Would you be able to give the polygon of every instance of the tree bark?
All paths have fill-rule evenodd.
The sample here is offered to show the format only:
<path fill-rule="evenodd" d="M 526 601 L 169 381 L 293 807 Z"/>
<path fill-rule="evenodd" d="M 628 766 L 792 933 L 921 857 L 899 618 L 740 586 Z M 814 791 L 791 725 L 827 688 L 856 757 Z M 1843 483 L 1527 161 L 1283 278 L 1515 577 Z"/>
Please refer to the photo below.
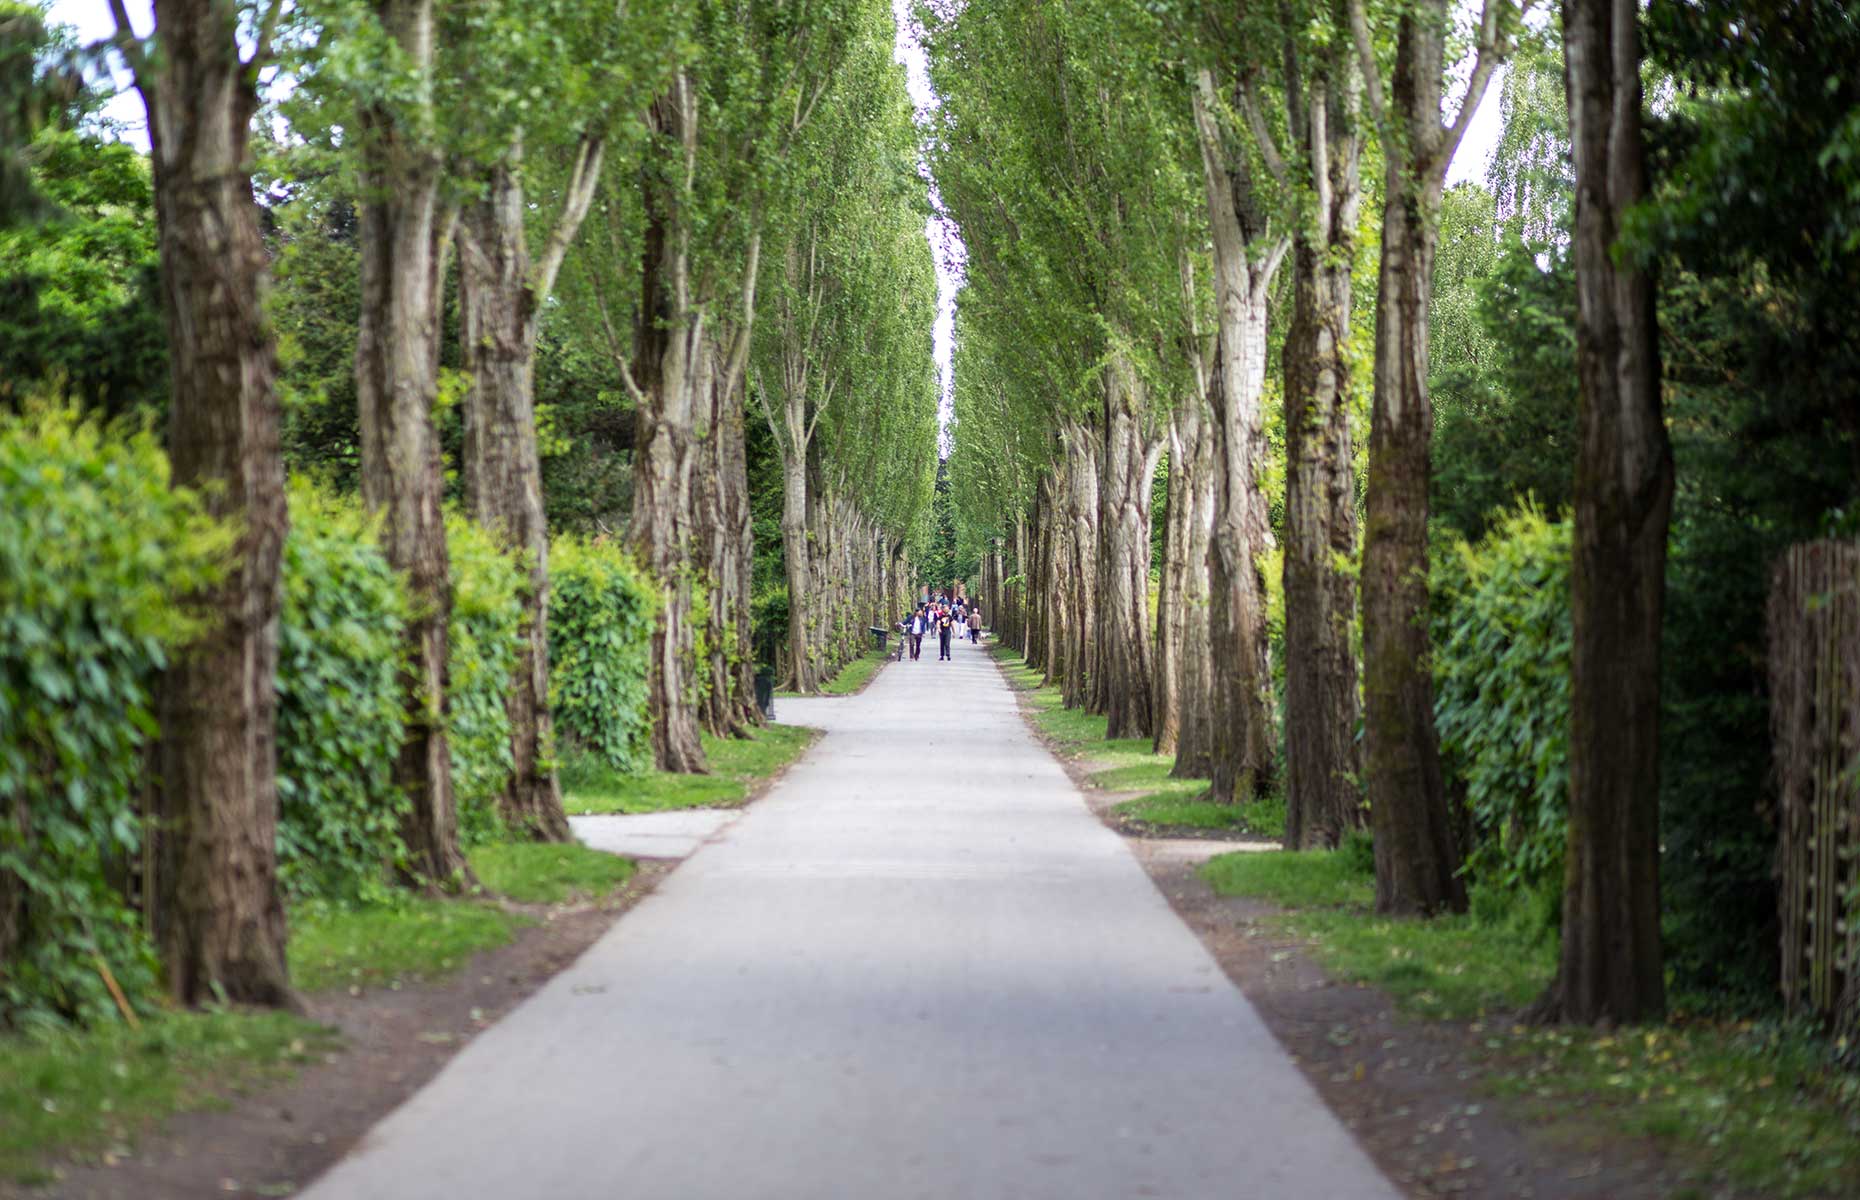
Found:
<path fill-rule="evenodd" d="M 1248 797 L 1270 786 L 1275 768 L 1264 578 L 1257 562 L 1271 544 L 1269 516 L 1257 479 L 1264 448 L 1261 402 L 1265 372 L 1268 289 L 1284 250 L 1284 240 L 1272 234 L 1255 190 L 1247 153 L 1228 146 L 1216 116 L 1213 76 L 1202 70 L 1192 100 L 1203 164 L 1213 245 L 1218 324 L 1216 367 L 1210 389 L 1215 427 L 1215 522 L 1210 557 L 1210 642 L 1213 664 L 1213 735 L 1210 740 L 1211 796 L 1224 803 Z"/>
<path fill-rule="evenodd" d="M 1151 737 L 1154 731 L 1151 629 L 1148 608 L 1153 480 L 1160 447 L 1146 436 L 1144 394 L 1127 362 L 1115 360 L 1105 373 L 1105 415 L 1098 513 L 1097 618 L 1093 640 L 1097 643 L 1100 668 L 1094 675 L 1100 682 L 1096 690 L 1107 718 L 1107 739 Z"/>
<path fill-rule="evenodd" d="M 505 701 L 511 725 L 513 773 L 498 801 L 501 816 L 511 828 L 539 841 L 566 842 L 572 837 L 553 768 L 554 738 L 548 686 L 548 532 L 541 490 L 533 391 L 533 371 L 541 304 L 553 286 L 556 241 L 565 249 L 587 208 L 600 158 L 598 146 L 584 147 L 563 217 L 538 272 L 529 253 L 520 140 L 490 173 L 486 195 L 466 213 L 460 229 L 460 300 L 464 362 L 474 381 L 465 408 L 463 464 L 467 498 L 474 519 L 492 531 L 504 545 L 526 555 L 529 578 L 525 642 Z"/>
<path fill-rule="evenodd" d="M 1666 542 L 1674 488 L 1672 456 L 1662 416 L 1654 281 L 1647 272 L 1614 254 L 1624 212 L 1646 197 L 1637 5 L 1630 0 L 1564 0 L 1566 89 L 1576 178 L 1575 227 L 1580 438 L 1576 476 L 1571 600 L 1573 635 L 1570 756 L 1570 810 L 1559 973 L 1536 1013 L 1540 1019 L 1637 1023 L 1660 1019 L 1664 1012 L 1659 873 L 1659 761 L 1661 644 Z"/>
<path fill-rule="evenodd" d="M 636 338 L 637 416 L 633 506 L 628 535 L 635 553 L 662 591 L 663 604 L 650 649 L 648 690 L 654 763 L 658 769 L 683 773 L 707 773 L 690 676 L 695 646 L 692 625 L 692 578 L 688 563 L 694 547 L 692 474 L 698 454 L 695 444 L 696 392 L 702 373 L 705 315 L 692 302 L 690 279 L 690 228 L 686 205 L 696 155 L 698 103 L 691 80 L 683 73 L 651 106 L 650 126 L 669 152 L 647 172 L 643 193 L 646 214 L 639 327 Z"/>
<path fill-rule="evenodd" d="M 443 472 L 432 412 L 436 396 L 444 247 L 450 243 L 453 219 L 439 201 L 440 155 L 423 128 L 431 119 L 430 78 L 434 57 L 434 24 L 431 0 L 377 0 L 376 11 L 418 80 L 419 98 L 365 108 L 361 114 L 360 306 L 356 358 L 363 497 L 370 511 L 381 515 L 383 545 L 388 562 L 407 578 L 414 609 L 408 623 L 407 734 L 395 766 L 395 782 L 410 801 L 402 830 L 410 873 L 430 884 L 447 885 L 470 874 L 459 844 L 446 731 L 448 631 L 451 597 L 443 511 Z"/>
<path fill-rule="evenodd" d="M 1189 509 L 1185 521 L 1187 539 L 1181 595 L 1183 615 L 1180 693 L 1181 722 L 1172 776 L 1179 778 L 1210 778 L 1213 772 L 1214 684 L 1211 614 L 1210 552 L 1214 520 L 1215 470 L 1215 429 L 1207 411 L 1197 413 L 1185 467 Z"/>
<path fill-rule="evenodd" d="M 1356 584 L 1348 565 L 1355 555 L 1356 526 L 1349 413 L 1352 274 L 1360 202 L 1357 86 L 1348 48 L 1338 45 L 1308 83 L 1306 107 L 1289 114 L 1313 211 L 1293 239 L 1294 303 L 1283 353 L 1287 479 L 1284 564 L 1286 708 L 1285 718 L 1287 823 L 1283 842 L 1288 849 L 1337 846 L 1346 831 L 1363 826 L 1356 727 L 1359 714 L 1355 656 L 1351 643 Z"/>
<path fill-rule="evenodd" d="M 199 488 L 212 514 L 241 528 L 234 560 L 225 581 L 200 599 L 219 621 L 171 665 L 160 683 L 160 787 L 155 923 L 171 992 L 184 1005 L 222 999 L 297 1010 L 285 960 L 286 920 L 276 880 L 276 676 L 282 547 L 287 527 L 275 340 L 262 308 L 269 270 L 251 187 L 248 134 L 255 108 L 257 66 L 239 60 L 237 6 L 228 0 L 156 0 L 157 55 L 126 49 L 148 111 L 163 295 L 170 347 L 170 448 L 174 485 Z M 119 7 L 124 45 L 133 37 Z"/>

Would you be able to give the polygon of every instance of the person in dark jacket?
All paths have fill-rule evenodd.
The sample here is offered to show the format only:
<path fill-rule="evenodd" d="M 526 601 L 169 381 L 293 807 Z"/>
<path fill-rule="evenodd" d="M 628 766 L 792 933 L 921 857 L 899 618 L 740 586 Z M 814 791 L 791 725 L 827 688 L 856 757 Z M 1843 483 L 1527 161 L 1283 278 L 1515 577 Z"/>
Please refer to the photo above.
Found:
<path fill-rule="evenodd" d="M 938 622 L 940 655 L 938 660 L 948 660 L 952 658 L 951 651 L 954 619 L 946 609 L 941 615 Z"/>

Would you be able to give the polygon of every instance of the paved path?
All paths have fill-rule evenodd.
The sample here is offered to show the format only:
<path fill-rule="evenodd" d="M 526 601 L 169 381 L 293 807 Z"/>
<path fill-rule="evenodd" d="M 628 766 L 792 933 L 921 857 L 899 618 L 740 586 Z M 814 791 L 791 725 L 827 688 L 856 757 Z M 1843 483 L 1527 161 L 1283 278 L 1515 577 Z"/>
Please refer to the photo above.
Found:
<path fill-rule="evenodd" d="M 573 966 L 479 1038 L 307 1194 L 317 1200 L 911 1200 L 1109 1200 L 1130 1197 L 1383 1200 L 1397 1195 L 1323 1106 L 1250 1007 L 1151 884 L 1121 840 L 1095 820 L 1057 763 L 1029 737 L 1007 686 L 981 650 L 963 646 L 953 662 L 893 663 L 858 698 L 780 702 L 781 718 L 829 732 L 773 791 L 691 857 Z"/>

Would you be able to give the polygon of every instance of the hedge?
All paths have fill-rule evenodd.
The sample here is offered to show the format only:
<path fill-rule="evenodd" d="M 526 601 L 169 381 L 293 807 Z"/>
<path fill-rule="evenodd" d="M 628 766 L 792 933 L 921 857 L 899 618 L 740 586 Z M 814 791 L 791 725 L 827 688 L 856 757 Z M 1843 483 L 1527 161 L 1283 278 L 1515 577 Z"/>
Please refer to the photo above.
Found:
<path fill-rule="evenodd" d="M 613 770 L 641 773 L 651 767 L 647 672 L 652 634 L 660 603 L 657 588 L 625 552 L 606 539 L 565 536 L 554 541 L 550 554 L 550 622 L 551 692 L 556 728 L 569 749 L 592 753 Z"/>
<path fill-rule="evenodd" d="M 1561 886 L 1567 826 L 1571 630 L 1570 597 L 1571 540 L 1568 522 L 1550 520 L 1529 502 L 1497 520 L 1479 544 L 1462 543 L 1435 568 L 1434 585 L 1439 603 L 1434 639 L 1437 724 L 1446 765 L 1464 782 L 1474 838 L 1468 865 L 1476 879 L 1505 888 L 1545 893 Z"/>
<path fill-rule="evenodd" d="M 456 514 L 448 519 L 447 532 L 453 594 L 448 657 L 448 739 L 462 839 L 469 845 L 497 839 L 503 831 L 496 800 L 510 779 L 514 766 L 506 696 L 525 638 L 525 604 L 529 589 L 527 567 L 520 558 L 502 550 L 486 529 Z"/>
<path fill-rule="evenodd" d="M 144 837 L 136 799 L 155 725 L 151 684 L 172 651 L 195 637 L 202 619 L 180 600 L 223 578 L 235 538 L 209 517 L 194 493 L 169 488 L 169 464 L 152 434 L 104 428 L 61 410 L 0 417 L 0 962 L 0 1025 L 114 1017 L 114 1007 L 103 978 L 106 967 L 133 998 L 154 992 L 155 963 L 121 885 Z"/>
<path fill-rule="evenodd" d="M 402 856 L 399 828 L 407 806 L 392 786 L 392 766 L 407 723 L 400 688 L 409 600 L 402 580 L 388 564 L 358 506 L 296 482 L 290 496 L 291 526 L 285 543 L 278 685 L 279 818 L 278 847 L 281 884 L 288 896 L 356 900 L 381 894 L 387 884 L 385 867 Z"/>

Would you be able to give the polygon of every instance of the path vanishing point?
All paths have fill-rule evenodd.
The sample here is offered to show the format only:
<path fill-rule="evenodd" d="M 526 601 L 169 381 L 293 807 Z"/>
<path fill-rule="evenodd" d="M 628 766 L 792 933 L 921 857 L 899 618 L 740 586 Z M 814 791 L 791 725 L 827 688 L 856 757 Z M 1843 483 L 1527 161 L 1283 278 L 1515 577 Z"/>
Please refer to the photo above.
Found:
<path fill-rule="evenodd" d="M 575 963 L 477 1039 L 305 1194 L 315 1200 L 1106 1200 L 1117 1198 L 1380 1200 L 1397 1196 L 1115 834 L 1099 823 L 1060 766 L 1026 729 L 1009 688 L 985 651 L 962 644 L 953 662 L 892 663 L 855 698 L 779 701 L 779 718 L 824 729 L 827 735 L 761 800 L 711 838 Z"/>

